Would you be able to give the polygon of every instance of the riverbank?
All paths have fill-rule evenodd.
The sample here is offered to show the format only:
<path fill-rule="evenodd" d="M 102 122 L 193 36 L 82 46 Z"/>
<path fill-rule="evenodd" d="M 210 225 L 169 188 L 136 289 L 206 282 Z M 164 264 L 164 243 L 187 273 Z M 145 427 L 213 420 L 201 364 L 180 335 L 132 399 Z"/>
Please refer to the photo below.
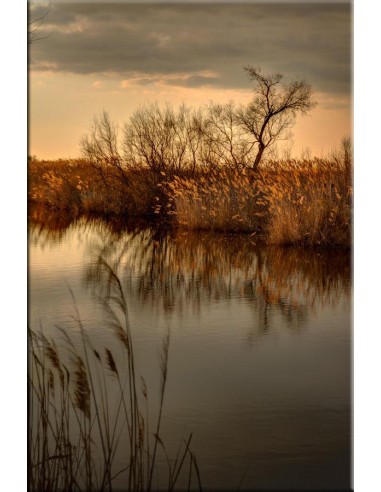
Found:
<path fill-rule="evenodd" d="M 352 200 L 351 171 L 348 163 L 326 159 L 296 160 L 268 163 L 258 172 L 225 168 L 203 169 L 156 173 L 149 169 L 133 168 L 121 170 L 114 167 L 96 168 L 84 159 L 48 161 L 30 159 L 29 164 L 29 202 L 72 213 L 93 213 L 105 216 L 123 216 L 148 217 L 156 221 L 170 221 L 171 225 L 187 229 L 245 233 L 259 237 L 268 244 L 317 246 L 349 247 L 351 243 L 351 214 Z"/>

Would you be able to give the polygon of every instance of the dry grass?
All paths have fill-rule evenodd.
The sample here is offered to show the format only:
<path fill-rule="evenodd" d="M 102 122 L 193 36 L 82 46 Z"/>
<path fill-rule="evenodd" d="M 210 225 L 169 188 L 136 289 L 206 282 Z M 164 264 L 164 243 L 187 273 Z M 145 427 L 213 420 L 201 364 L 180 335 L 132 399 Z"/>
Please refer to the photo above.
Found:
<path fill-rule="evenodd" d="M 351 162 L 346 159 L 333 158 L 291 161 L 269 162 L 258 172 L 228 168 L 199 169 L 193 172 L 185 171 L 176 174 L 160 172 L 156 173 L 148 169 L 126 169 L 122 176 L 111 166 L 100 171 L 84 160 L 51 162 L 31 160 L 29 164 L 29 197 L 33 202 L 47 205 L 54 208 L 105 215 L 147 216 L 152 215 L 160 219 L 169 219 L 179 226 L 192 229 L 254 233 L 270 244 L 285 244 L 315 246 L 349 246 L 351 242 L 351 209 L 352 205 Z"/>
<path fill-rule="evenodd" d="M 291 161 L 279 163 L 268 163 L 260 173 L 240 172 L 229 170 L 214 171 L 195 179 L 186 179 L 176 178 L 167 184 L 171 214 L 175 217 L 179 225 L 192 229 L 235 231 L 241 231 L 261 234 L 263 240 L 270 244 L 316 245 L 349 246 L 351 241 L 351 216 L 352 194 L 350 168 L 337 161 L 317 159 L 308 161 Z"/>
<path fill-rule="evenodd" d="M 269 204 L 269 221 L 265 233 L 267 242 L 273 244 L 301 244 L 311 246 L 319 245 L 340 246 L 348 247 L 351 243 L 351 221 L 352 199 L 351 174 L 350 169 L 338 163 L 327 160 L 315 160 L 302 162 L 292 161 L 283 166 L 280 172 L 275 166 L 263 174 L 263 189 Z"/>
<path fill-rule="evenodd" d="M 169 197 L 167 205 L 170 214 L 174 216 L 179 224 L 191 229 L 203 229 L 208 230 L 249 232 L 257 231 L 261 220 L 266 212 L 265 202 L 255 180 L 245 170 L 241 171 L 225 168 L 201 173 L 195 178 L 191 179 L 176 177 L 166 185 Z M 161 212 L 159 203 L 156 209 L 156 213 Z"/>
<path fill-rule="evenodd" d="M 108 216 L 115 215 L 143 216 L 152 214 L 158 190 L 157 184 L 163 178 L 146 169 L 130 169 L 121 174 L 115 169 L 111 167 L 105 167 L 101 172 L 86 160 L 82 159 L 70 160 L 40 161 L 32 158 L 29 162 L 29 188 L 28 197 L 31 202 L 42 204 L 52 208 L 75 212 L 95 213 Z"/>
<path fill-rule="evenodd" d="M 148 415 L 149 392 L 143 379 L 139 389 L 132 337 L 124 292 L 118 276 L 101 258 L 98 273 L 105 278 L 105 291 L 100 300 L 104 309 L 108 322 L 120 344 L 123 356 L 118 358 L 107 346 L 101 351 L 94 348 L 77 312 L 75 317 L 81 337 L 81 343 L 78 347 L 64 330 L 60 330 L 67 343 L 67 353 L 61 354 L 53 340 L 48 340 L 43 334 L 30 331 L 29 398 L 28 443 L 28 490 L 39 492 L 64 491 L 112 491 L 114 479 L 122 474 L 124 491 L 151 491 L 154 487 L 159 450 L 164 453 L 168 467 L 167 490 L 175 490 L 180 477 L 190 483 L 192 472 L 197 476 L 192 485 L 201 491 L 200 477 L 196 459 L 190 448 L 192 434 L 182 443 L 174 459 L 169 459 L 161 434 L 161 424 L 168 368 L 169 334 L 163 340 L 160 365 L 160 392 L 158 416 L 155 424 L 150 423 Z M 114 460 L 121 443 L 128 450 L 123 463 L 117 470 Z M 189 468 L 185 472 L 185 462 Z"/>

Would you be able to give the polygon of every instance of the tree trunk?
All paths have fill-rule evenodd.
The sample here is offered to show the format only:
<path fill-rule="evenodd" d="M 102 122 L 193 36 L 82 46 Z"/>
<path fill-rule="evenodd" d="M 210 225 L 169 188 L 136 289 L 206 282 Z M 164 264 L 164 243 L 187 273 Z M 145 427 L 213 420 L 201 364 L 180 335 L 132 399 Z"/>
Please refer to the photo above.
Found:
<path fill-rule="evenodd" d="M 265 146 L 261 145 L 260 144 L 259 149 L 252 167 L 253 170 L 256 171 L 258 167 L 262 157 L 263 153 L 265 149 Z"/>

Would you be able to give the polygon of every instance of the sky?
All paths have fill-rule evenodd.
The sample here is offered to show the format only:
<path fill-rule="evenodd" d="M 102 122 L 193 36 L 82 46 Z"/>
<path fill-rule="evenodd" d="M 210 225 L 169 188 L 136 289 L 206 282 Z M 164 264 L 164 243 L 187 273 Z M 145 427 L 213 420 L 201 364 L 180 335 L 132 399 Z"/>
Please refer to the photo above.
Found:
<path fill-rule="evenodd" d="M 286 144 L 295 158 L 308 149 L 314 155 L 324 155 L 338 147 L 343 136 L 351 135 L 352 77 L 352 24 L 350 3 L 270 2 L 194 2 L 190 4 L 179 1 L 164 4 L 158 1 L 134 3 L 127 0 L 111 3 L 90 0 L 75 4 L 62 0 L 43 4 L 32 1 L 30 9 L 30 22 L 47 12 L 37 32 L 38 39 L 29 46 L 29 154 L 42 158 L 58 158 L 77 157 L 81 152 L 79 141 L 88 129 L 94 116 L 105 110 L 121 125 L 142 105 L 152 102 L 177 106 L 183 103 L 195 107 L 207 104 L 210 100 L 220 103 L 234 101 L 239 104 L 247 104 L 252 96 L 252 86 L 243 69 L 246 64 L 261 68 L 263 73 L 281 72 L 286 82 L 296 78 L 303 78 L 312 84 L 317 105 L 310 115 L 297 118 L 292 140 Z"/>

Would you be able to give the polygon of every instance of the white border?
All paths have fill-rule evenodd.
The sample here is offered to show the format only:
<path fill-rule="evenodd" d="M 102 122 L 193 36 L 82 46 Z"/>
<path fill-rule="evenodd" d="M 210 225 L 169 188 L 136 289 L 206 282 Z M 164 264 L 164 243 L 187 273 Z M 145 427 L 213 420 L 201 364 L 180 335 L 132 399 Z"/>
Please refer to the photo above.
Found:
<path fill-rule="evenodd" d="M 380 43 L 379 4 L 370 0 L 358 0 L 354 5 L 354 83 L 355 105 L 354 116 L 355 138 L 355 246 L 354 375 L 355 402 L 354 411 L 355 432 L 354 449 L 354 485 L 357 492 L 376 491 L 379 480 L 380 444 L 380 385 L 379 380 L 381 351 L 380 336 L 381 324 L 378 309 L 381 303 L 379 287 L 381 242 L 380 237 L 380 176 L 381 162 L 379 144 L 381 137 L 380 125 L 379 54 Z M 27 116 L 26 2 L 13 0 L 2 5 L 3 23 L 0 36 L 2 70 L 0 79 L 2 163 L 1 196 L 2 237 L 1 246 L 2 273 L 0 298 L 2 309 L 2 323 L 3 339 L 0 372 L 2 380 L 2 399 L 0 414 L 2 485 L 3 490 L 26 490 L 26 414 L 26 381 L 27 359 L 26 345 L 27 279 L 26 194 Z"/>
<path fill-rule="evenodd" d="M 0 201 L 2 235 L 0 242 L 1 279 L 0 283 L 1 321 L 2 339 L 0 360 L 1 388 L 0 423 L 1 453 L 0 460 L 2 472 L 1 485 L 2 490 L 27 490 L 27 357 L 27 252 L 26 203 L 27 181 L 26 168 L 27 146 L 27 3 L 13 0 L 2 5 L 2 26 L 0 32 L 1 60 L 0 93 L 1 123 L 1 186 Z"/>

